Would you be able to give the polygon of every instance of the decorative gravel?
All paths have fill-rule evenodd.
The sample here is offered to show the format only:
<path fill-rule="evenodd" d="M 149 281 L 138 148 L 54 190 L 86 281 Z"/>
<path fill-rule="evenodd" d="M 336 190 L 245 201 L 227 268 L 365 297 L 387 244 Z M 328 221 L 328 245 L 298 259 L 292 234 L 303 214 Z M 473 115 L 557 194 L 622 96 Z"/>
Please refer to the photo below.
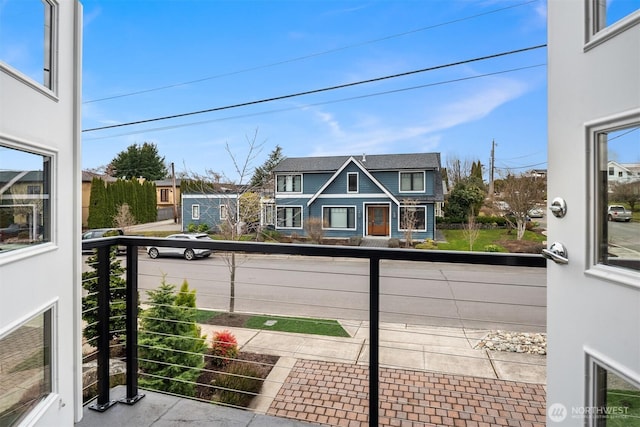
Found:
<path fill-rule="evenodd" d="M 489 333 L 476 344 L 475 348 L 488 350 L 542 355 L 546 355 L 547 338 L 545 333 L 526 333 L 497 330 Z"/>

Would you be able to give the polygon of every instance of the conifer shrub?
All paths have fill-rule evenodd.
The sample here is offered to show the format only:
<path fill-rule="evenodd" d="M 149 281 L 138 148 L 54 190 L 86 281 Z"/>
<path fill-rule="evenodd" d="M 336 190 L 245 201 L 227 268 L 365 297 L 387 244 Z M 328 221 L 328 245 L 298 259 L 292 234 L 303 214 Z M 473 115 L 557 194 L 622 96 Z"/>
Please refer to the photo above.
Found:
<path fill-rule="evenodd" d="M 204 354 L 206 350 L 205 337 L 200 335 L 201 331 L 196 322 L 195 290 L 189 290 L 187 281 L 183 282 L 180 292 L 176 294 L 174 285 L 167 284 L 163 276 L 161 285 L 155 290 L 147 291 L 151 307 L 142 313 L 139 337 L 139 366 L 141 371 L 140 386 L 187 396 L 194 396 L 196 391 L 196 380 L 204 366 Z"/>

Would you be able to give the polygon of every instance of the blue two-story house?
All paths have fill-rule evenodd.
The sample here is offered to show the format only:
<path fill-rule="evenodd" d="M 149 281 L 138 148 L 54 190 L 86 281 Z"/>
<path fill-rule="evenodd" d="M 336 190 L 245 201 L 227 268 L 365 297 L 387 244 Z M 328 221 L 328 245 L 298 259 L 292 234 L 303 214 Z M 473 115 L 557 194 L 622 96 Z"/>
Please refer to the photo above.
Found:
<path fill-rule="evenodd" d="M 407 227 L 411 228 L 412 239 L 426 239 L 435 237 L 435 205 L 443 201 L 443 193 L 439 153 L 405 154 L 287 158 L 274 167 L 275 195 L 275 228 L 284 234 L 306 235 L 305 224 L 311 218 L 321 218 L 324 237 L 378 236 L 404 238 Z"/>

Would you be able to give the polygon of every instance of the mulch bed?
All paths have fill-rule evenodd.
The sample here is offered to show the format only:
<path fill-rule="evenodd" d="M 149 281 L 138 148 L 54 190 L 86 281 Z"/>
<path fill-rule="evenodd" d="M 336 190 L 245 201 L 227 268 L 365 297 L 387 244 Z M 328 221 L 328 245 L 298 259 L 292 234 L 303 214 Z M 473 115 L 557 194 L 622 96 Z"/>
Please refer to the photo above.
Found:
<path fill-rule="evenodd" d="M 520 240 L 501 240 L 496 243 L 502 246 L 506 249 L 511 253 L 523 253 L 540 254 L 542 250 L 547 247 L 543 244 L 539 242 Z"/>
<path fill-rule="evenodd" d="M 216 326 L 239 327 L 243 327 L 248 319 L 252 317 L 251 315 L 242 314 L 234 313 L 223 313 L 209 319 L 205 324 L 218 325 Z"/>

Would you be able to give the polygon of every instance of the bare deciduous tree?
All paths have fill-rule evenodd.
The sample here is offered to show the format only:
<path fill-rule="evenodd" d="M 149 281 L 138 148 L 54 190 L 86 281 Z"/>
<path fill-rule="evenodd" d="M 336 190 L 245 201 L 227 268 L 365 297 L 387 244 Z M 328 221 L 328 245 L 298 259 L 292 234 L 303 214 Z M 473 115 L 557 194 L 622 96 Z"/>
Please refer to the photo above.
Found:
<path fill-rule="evenodd" d="M 132 213 L 128 204 L 124 203 L 118 207 L 117 212 L 114 218 L 114 222 L 117 228 L 121 228 L 126 232 L 128 227 L 136 224 L 136 221 Z"/>
<path fill-rule="evenodd" d="M 404 238 L 405 242 L 405 247 L 409 248 L 412 246 L 413 238 L 413 233 L 416 228 L 418 220 L 417 211 L 417 201 L 414 199 L 402 199 L 402 205 L 400 211 L 401 215 L 400 222 L 400 227 L 403 231 Z"/>
<path fill-rule="evenodd" d="M 257 143 L 258 129 L 256 129 L 252 136 L 245 136 L 247 145 L 245 153 L 242 157 L 236 154 L 226 142 L 225 149 L 232 161 L 236 179 L 230 179 L 226 174 L 208 170 L 203 177 L 196 174 L 189 174 L 194 181 L 203 183 L 202 193 L 218 193 L 225 203 L 220 205 L 219 209 L 224 209 L 224 215 L 220 215 L 222 219 L 218 230 L 225 240 L 239 240 L 245 231 L 248 224 L 254 224 L 259 221 L 260 213 L 260 195 L 246 183 L 250 180 L 250 173 L 253 169 L 253 162 L 262 150 L 263 143 Z M 227 266 L 229 273 L 229 313 L 235 312 L 236 278 L 237 267 L 247 260 L 245 258 L 241 258 L 234 252 L 223 252 L 221 257 Z M 228 184 L 220 183 L 224 179 Z"/>
<path fill-rule="evenodd" d="M 502 198 L 508 205 L 516 224 L 517 235 L 517 239 L 521 240 L 524 235 L 529 211 L 544 200 L 545 195 L 546 183 L 545 179 L 540 177 L 526 176 L 523 175 L 517 176 L 509 174 L 503 181 L 503 185 Z"/>
<path fill-rule="evenodd" d="M 466 179 L 471 175 L 473 161 L 467 159 L 461 160 L 457 155 L 453 154 L 454 155 L 447 155 L 446 169 L 449 188 L 453 188 L 457 183 Z"/>
<path fill-rule="evenodd" d="M 636 203 L 640 202 L 640 181 L 634 181 L 636 182 L 621 183 L 617 183 L 612 187 L 612 191 L 610 195 L 609 200 L 622 203 L 626 203 L 630 205 L 630 209 L 633 213 Z"/>
<path fill-rule="evenodd" d="M 464 226 L 463 231 L 463 235 L 469 243 L 469 251 L 473 251 L 473 245 L 478 238 L 480 233 L 480 229 L 479 224 L 476 222 L 474 213 L 472 209 L 467 218 L 467 221 Z"/>

